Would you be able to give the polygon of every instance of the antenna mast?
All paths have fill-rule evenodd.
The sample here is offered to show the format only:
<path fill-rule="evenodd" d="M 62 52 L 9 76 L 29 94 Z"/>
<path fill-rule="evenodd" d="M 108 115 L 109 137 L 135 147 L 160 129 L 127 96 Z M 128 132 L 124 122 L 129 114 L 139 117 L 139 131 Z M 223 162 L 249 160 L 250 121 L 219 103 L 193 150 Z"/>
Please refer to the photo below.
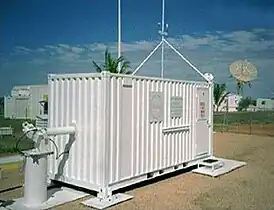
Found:
<path fill-rule="evenodd" d="M 165 0 L 162 0 L 162 22 L 157 24 L 161 26 L 161 30 L 158 31 L 158 32 L 161 36 L 161 41 L 137 67 L 132 74 L 132 75 L 136 74 L 139 70 L 151 57 L 158 49 L 161 45 L 161 51 L 162 49 L 161 56 L 161 78 L 165 77 L 164 76 L 164 44 L 166 44 L 180 57 L 197 73 L 207 81 L 209 82 L 211 80 L 208 78 L 186 58 L 175 48 L 168 42 L 166 38 L 168 34 L 167 32 L 168 26 L 168 24 L 165 24 Z M 117 0 L 119 1 L 121 0 Z"/>
<path fill-rule="evenodd" d="M 167 37 L 167 32 L 164 30 L 167 29 L 168 25 L 165 25 L 165 0 L 162 0 L 162 18 L 161 27 L 161 31 L 159 31 L 159 33 L 161 36 L 162 43 L 161 48 L 161 78 L 163 78 L 164 74 L 164 39 L 166 35 Z"/>
<path fill-rule="evenodd" d="M 118 54 L 118 59 L 121 55 L 121 0 L 118 0 L 118 44 L 117 48 Z M 118 66 L 118 70 L 120 73 L 121 68 L 121 64 L 119 61 Z"/>

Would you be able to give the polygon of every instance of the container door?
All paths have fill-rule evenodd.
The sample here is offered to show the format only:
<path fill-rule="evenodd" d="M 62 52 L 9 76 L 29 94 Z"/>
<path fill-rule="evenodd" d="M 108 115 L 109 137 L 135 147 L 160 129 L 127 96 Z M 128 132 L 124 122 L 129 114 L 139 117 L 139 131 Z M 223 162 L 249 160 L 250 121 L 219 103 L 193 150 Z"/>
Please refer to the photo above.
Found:
<path fill-rule="evenodd" d="M 209 123 L 209 89 L 205 88 L 198 88 L 197 91 L 197 105 L 196 132 L 196 156 L 201 156 L 209 153 L 209 130 L 210 132 Z"/>

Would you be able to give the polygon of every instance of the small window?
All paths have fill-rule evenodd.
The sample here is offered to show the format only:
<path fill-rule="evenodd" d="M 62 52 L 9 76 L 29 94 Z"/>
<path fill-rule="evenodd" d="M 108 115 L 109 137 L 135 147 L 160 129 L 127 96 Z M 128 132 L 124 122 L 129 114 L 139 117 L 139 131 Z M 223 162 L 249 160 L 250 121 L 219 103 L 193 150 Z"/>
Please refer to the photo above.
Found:
<path fill-rule="evenodd" d="M 264 105 L 265 105 L 265 101 L 262 101 L 261 104 Z"/>
<path fill-rule="evenodd" d="M 48 114 L 48 102 L 45 102 L 44 107 L 44 113 L 45 115 Z"/>

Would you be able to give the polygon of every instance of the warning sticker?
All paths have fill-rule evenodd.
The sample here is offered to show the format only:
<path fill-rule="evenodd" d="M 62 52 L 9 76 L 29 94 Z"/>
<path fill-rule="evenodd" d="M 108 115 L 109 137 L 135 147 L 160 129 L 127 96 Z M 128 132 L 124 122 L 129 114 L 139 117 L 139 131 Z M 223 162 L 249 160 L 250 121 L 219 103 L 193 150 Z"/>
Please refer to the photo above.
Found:
<path fill-rule="evenodd" d="M 204 118 L 205 116 L 205 103 L 204 102 L 200 102 L 200 118 Z"/>

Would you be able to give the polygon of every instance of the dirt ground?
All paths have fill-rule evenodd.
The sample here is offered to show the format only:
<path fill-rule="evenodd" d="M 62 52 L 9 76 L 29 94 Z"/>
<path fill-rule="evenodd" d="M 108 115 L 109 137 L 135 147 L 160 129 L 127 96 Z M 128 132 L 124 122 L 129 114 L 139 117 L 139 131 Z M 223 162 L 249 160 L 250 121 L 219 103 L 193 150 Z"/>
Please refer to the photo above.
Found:
<path fill-rule="evenodd" d="M 218 178 L 213 178 L 188 172 L 184 173 L 141 186 L 129 190 L 125 193 L 135 196 L 132 200 L 125 202 L 108 209 L 112 210 L 131 209 L 154 210 L 180 210 L 184 209 L 201 210 L 274 210 L 274 201 L 273 197 L 274 191 L 274 163 L 273 159 L 274 143 L 274 138 L 270 137 L 252 136 L 240 134 L 224 133 L 216 133 L 214 148 L 216 156 L 245 161 L 248 165 Z M 72 209 L 87 210 L 92 208 L 87 208 L 79 203 L 88 197 L 53 209 L 62 210 Z M 0 199 L 9 199 L 21 196 L 22 192 L 22 188 L 14 191 L 0 194 Z M 21 182 L 19 176 L 9 179 L 10 182 Z M 7 179 L 0 182 L 0 188 L 3 188 L 3 181 L 7 183 Z"/>
<path fill-rule="evenodd" d="M 274 124 L 252 124 L 250 125 L 240 124 L 238 125 L 230 125 L 227 127 L 221 128 L 220 126 L 219 130 L 223 129 L 226 131 L 235 133 L 248 134 L 259 135 L 266 136 L 270 136 L 274 137 Z"/>

